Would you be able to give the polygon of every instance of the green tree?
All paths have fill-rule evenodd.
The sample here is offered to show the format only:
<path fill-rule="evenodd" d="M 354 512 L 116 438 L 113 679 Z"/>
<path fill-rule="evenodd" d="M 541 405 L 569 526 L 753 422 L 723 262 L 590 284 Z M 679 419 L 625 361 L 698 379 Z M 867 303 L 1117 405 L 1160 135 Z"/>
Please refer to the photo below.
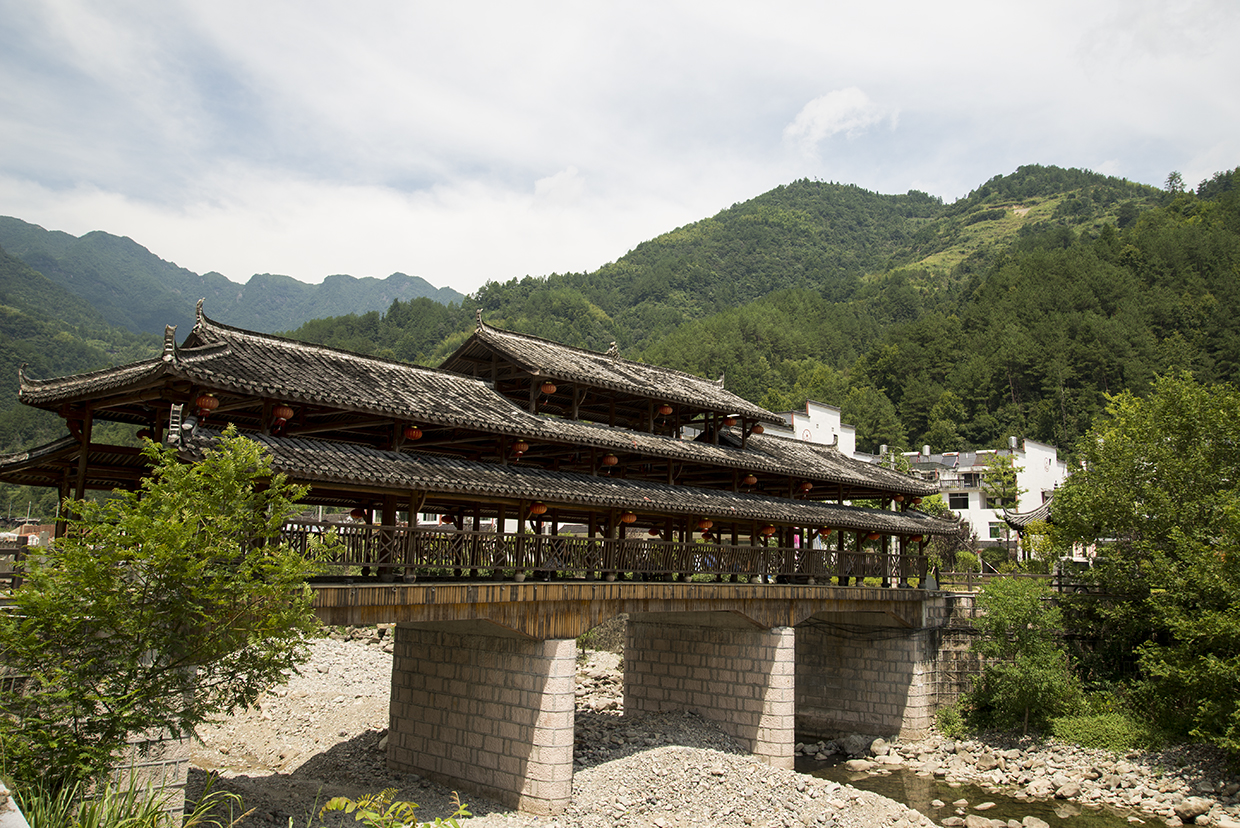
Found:
<path fill-rule="evenodd" d="M 988 455 L 982 475 L 982 487 L 985 493 L 987 504 L 990 508 L 1014 509 L 1021 495 L 1026 491 L 1018 486 L 1018 476 L 1024 467 L 1017 466 L 1014 454 L 997 452 Z"/>
<path fill-rule="evenodd" d="M 183 737 L 209 718 L 253 704 L 264 689 L 281 682 L 307 655 L 307 639 L 318 632 L 306 579 L 318 566 L 279 541 L 281 526 L 305 491 L 275 474 L 259 443 L 228 433 L 195 464 L 180 463 L 173 451 L 147 441 L 144 451 L 154 468 L 137 492 L 118 492 L 107 501 L 66 503 L 74 514 L 66 535 L 29 563 L 25 584 L 14 595 L 15 612 L 0 617 L 0 659 L 12 674 L 27 677 L 24 692 L 9 686 L 0 697 L 0 747 L 8 774 L 57 788 L 104 772 L 129 737 L 161 732 Z"/>
<path fill-rule="evenodd" d="M 1030 726 L 1044 729 L 1052 718 L 1072 712 L 1080 700 L 1080 687 L 1057 637 L 1063 623 L 1058 608 L 1051 602 L 1049 588 L 1044 580 L 1009 576 L 991 580 L 975 599 L 980 613 L 973 624 L 981 636 L 970 648 L 989 661 L 965 700 L 971 725 L 1009 727 L 1019 724 L 1027 731 Z"/>
<path fill-rule="evenodd" d="M 1128 649 L 1135 647 L 1150 706 L 1163 724 L 1240 753 L 1240 415 L 1240 392 L 1232 385 L 1202 385 L 1186 373 L 1159 378 L 1146 399 L 1125 392 L 1111 399 L 1106 418 L 1097 424 L 1080 446 L 1085 468 L 1072 476 L 1056 494 L 1054 532 L 1061 542 L 1099 543 L 1103 563 L 1096 571 L 1113 599 L 1101 620 L 1110 625 L 1111 634 L 1128 638 Z"/>

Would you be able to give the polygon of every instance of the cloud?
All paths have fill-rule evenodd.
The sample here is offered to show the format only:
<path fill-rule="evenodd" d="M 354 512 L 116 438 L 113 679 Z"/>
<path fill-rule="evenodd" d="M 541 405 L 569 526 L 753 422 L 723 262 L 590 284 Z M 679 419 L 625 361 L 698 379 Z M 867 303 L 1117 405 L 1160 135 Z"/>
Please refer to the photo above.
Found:
<path fill-rule="evenodd" d="M 823 141 L 839 133 L 844 133 L 850 138 L 854 138 L 870 128 L 888 120 L 895 126 L 897 114 L 872 102 L 866 94 L 855 86 L 844 89 L 836 90 L 809 101 L 783 130 L 784 139 L 799 147 L 803 153 L 813 154 Z"/>

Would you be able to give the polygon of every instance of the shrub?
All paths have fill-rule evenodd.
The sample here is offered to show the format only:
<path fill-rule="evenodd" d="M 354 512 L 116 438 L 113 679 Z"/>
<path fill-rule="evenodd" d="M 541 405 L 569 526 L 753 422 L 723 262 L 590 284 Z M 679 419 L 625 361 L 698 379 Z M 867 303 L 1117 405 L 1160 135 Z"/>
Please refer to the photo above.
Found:
<path fill-rule="evenodd" d="M 1148 725 L 1139 721 L 1127 712 L 1117 711 L 1058 717 L 1050 721 L 1052 735 L 1063 741 L 1070 742 L 1089 748 L 1107 749 L 1116 753 L 1123 753 L 1131 750 L 1157 747 L 1162 741 L 1158 733 Z"/>

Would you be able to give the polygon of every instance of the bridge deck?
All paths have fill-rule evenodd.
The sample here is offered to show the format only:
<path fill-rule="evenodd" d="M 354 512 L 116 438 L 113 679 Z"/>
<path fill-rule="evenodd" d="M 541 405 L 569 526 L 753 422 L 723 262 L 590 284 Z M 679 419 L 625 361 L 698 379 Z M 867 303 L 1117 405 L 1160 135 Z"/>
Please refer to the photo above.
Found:
<path fill-rule="evenodd" d="M 710 613 L 711 623 L 738 623 L 760 628 L 794 626 L 818 613 L 882 613 L 904 627 L 921 627 L 924 602 L 936 594 L 921 589 L 780 584 L 744 584 L 697 582 L 600 582 L 596 581 L 504 582 L 473 581 L 450 583 L 315 583 L 315 612 L 325 623 L 337 625 L 407 622 L 478 625 L 492 634 L 510 634 L 542 640 L 575 638 L 604 621 L 623 613 Z"/>

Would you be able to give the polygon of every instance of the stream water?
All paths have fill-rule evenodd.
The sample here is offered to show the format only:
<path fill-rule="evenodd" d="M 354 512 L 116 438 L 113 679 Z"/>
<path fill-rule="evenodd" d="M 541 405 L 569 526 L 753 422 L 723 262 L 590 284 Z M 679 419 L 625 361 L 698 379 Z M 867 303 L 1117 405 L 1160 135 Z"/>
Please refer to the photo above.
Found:
<path fill-rule="evenodd" d="M 880 794 L 917 810 L 939 824 L 947 817 L 976 813 L 992 819 L 1020 821 L 1024 816 L 1035 816 L 1058 828 L 1129 828 L 1128 816 L 1137 816 L 1148 825 L 1161 825 L 1161 819 L 1142 813 L 1084 806 L 1060 800 L 1022 800 L 967 784 L 953 786 L 938 778 L 921 776 L 912 770 L 904 768 L 893 769 L 889 774 L 877 775 L 848 771 L 844 764 L 798 759 L 796 767 L 798 771 Z M 974 806 L 989 802 L 995 803 L 994 807 L 984 811 L 974 811 Z M 959 810 L 952 803 L 964 799 L 969 805 Z M 943 808 L 931 804 L 936 800 L 944 802 Z"/>

